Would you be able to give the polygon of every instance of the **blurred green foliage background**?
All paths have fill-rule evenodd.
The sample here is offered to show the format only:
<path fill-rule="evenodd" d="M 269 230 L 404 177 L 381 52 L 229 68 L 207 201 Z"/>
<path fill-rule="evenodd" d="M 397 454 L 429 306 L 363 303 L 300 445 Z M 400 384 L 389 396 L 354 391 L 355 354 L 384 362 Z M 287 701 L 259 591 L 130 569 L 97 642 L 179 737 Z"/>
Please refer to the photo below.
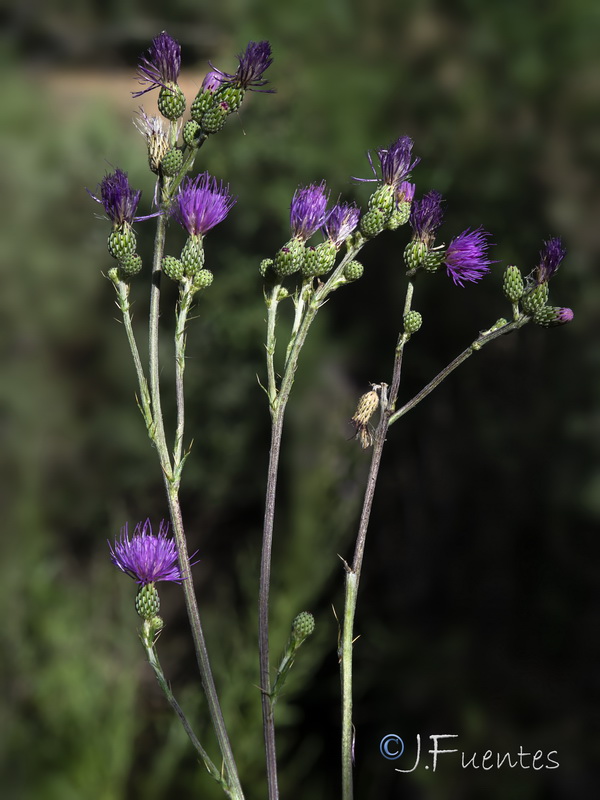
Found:
<path fill-rule="evenodd" d="M 573 324 L 549 331 L 530 327 L 476 355 L 389 435 L 366 554 L 355 643 L 356 797 L 437 800 L 590 798 L 599 784 L 598 679 L 600 444 L 598 327 L 600 7 L 594 0 L 521 1 L 313 0 L 287 5 L 261 0 L 77 3 L 49 1 L 2 5 L 2 248 L 0 426 L 4 534 L 0 540 L 3 700 L 0 706 L 1 794 L 7 800 L 161 800 L 168 797 L 220 797 L 167 708 L 137 642 L 133 584 L 110 565 L 106 543 L 124 525 L 166 514 L 158 465 L 135 406 L 133 371 L 108 280 L 107 225 L 86 193 L 115 165 L 126 170 L 149 209 L 153 186 L 142 139 L 131 124 L 136 59 L 163 28 L 183 43 L 183 85 L 191 101 L 211 61 L 228 72 L 249 40 L 269 39 L 276 59 L 268 75 L 278 94 L 248 97 L 240 114 L 202 149 L 198 165 L 230 183 L 239 200 L 228 220 L 208 236 L 206 249 L 217 280 L 203 298 L 188 336 L 188 433 L 195 438 L 182 493 L 191 549 L 199 552 L 196 581 L 219 690 L 249 800 L 265 796 L 255 640 L 258 557 L 268 445 L 268 412 L 255 376 L 263 376 L 264 310 L 258 264 L 287 240 L 289 200 L 297 185 L 326 179 L 334 194 L 365 204 L 369 192 L 349 178 L 370 175 L 365 153 L 408 133 L 422 162 L 414 172 L 418 194 L 434 187 L 447 197 L 446 239 L 480 223 L 493 233 L 498 263 L 485 283 L 459 290 L 441 274 L 418 284 L 415 304 L 426 322 L 407 350 L 402 398 L 407 400 L 483 329 L 510 311 L 501 294 L 502 265 L 516 262 L 528 273 L 545 238 L 560 234 L 569 252 L 552 288 L 551 302 L 575 309 Z M 339 704 L 334 607 L 342 609 L 343 575 L 338 554 L 349 558 L 368 458 L 350 439 L 353 406 L 370 381 L 388 380 L 403 298 L 401 256 L 407 233 L 382 234 L 364 250 L 365 277 L 333 298 L 321 314 L 303 356 L 285 433 L 275 556 L 272 652 L 281 650 L 294 615 L 305 607 L 317 617 L 317 634 L 301 653 L 279 712 L 282 797 L 324 799 L 339 794 Z M 379 754 L 380 737 L 394 731 L 414 748 L 416 734 L 457 733 L 459 751 L 557 751 L 560 769 L 462 770 L 450 756 L 434 771 L 399 775 Z M 166 674 L 209 749 L 215 753 L 198 687 L 180 591 L 168 585 L 161 592 L 167 625 L 159 646 Z M 175 291 L 167 286 L 163 303 L 165 408 L 172 422 L 170 338 Z M 135 320 L 143 342 L 148 271 L 135 287 Z M 151 259 L 152 222 L 137 226 L 142 256 Z M 182 238 L 173 229 L 167 251 L 177 254 Z M 150 114 L 156 99 L 141 98 Z"/>

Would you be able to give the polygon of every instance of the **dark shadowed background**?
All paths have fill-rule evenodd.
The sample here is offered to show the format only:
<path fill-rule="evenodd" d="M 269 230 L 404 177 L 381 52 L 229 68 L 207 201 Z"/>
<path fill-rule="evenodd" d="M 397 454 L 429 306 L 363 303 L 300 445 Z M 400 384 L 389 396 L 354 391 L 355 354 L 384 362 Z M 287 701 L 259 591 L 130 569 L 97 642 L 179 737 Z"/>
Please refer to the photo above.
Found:
<path fill-rule="evenodd" d="M 269 420 L 256 376 L 263 378 L 264 308 L 258 263 L 287 241 L 289 201 L 297 185 L 326 179 L 333 193 L 365 205 L 370 191 L 349 178 L 371 174 L 365 153 L 409 134 L 422 161 L 414 173 L 418 195 L 435 188 L 447 198 L 443 238 L 481 224 L 493 234 L 495 267 L 483 283 L 459 290 L 441 273 L 418 283 L 415 304 L 425 322 L 407 350 L 401 400 L 407 400 L 483 330 L 511 311 L 501 292 L 503 267 L 513 262 L 530 272 L 545 238 L 561 235 L 569 253 L 551 287 L 551 303 L 573 307 L 576 319 L 563 329 L 526 328 L 475 356 L 389 433 L 370 531 L 355 628 L 356 798 L 419 800 L 580 800 L 594 796 L 600 781 L 598 604 L 600 499 L 599 326 L 600 7 L 595 0 L 454 2 L 313 0 L 287 6 L 265 0 L 73 3 L 52 1 L 2 5 L 1 100 L 2 244 L 0 427 L 4 534 L 0 540 L 3 701 L 0 707 L 1 794 L 7 800 L 140 800 L 223 796 L 196 760 L 156 685 L 138 642 L 133 583 L 110 565 L 106 540 L 148 516 L 156 525 L 166 512 L 158 465 L 136 408 L 134 374 L 106 272 L 108 226 L 87 194 L 107 171 L 120 166 L 143 192 L 141 212 L 149 211 L 153 188 L 142 139 L 131 123 L 137 59 L 161 29 L 180 40 L 183 50 L 182 83 L 190 103 L 211 61 L 229 72 L 249 40 L 270 40 L 275 60 L 267 75 L 277 94 L 248 96 L 240 114 L 201 150 L 198 166 L 229 182 L 239 201 L 227 220 L 206 238 L 207 264 L 216 274 L 188 330 L 188 434 L 195 439 L 181 492 L 190 543 L 202 561 L 193 570 L 218 684 L 248 800 L 265 797 L 256 648 L 256 595 Z M 317 633 L 302 650 L 278 710 L 283 798 L 321 800 L 339 796 L 339 688 L 335 610 L 343 606 L 343 573 L 338 553 L 349 559 L 369 454 L 359 450 L 348 422 L 369 381 L 389 381 L 403 300 L 402 252 L 408 233 L 383 234 L 364 249 L 365 276 L 333 297 L 318 319 L 303 355 L 285 431 L 274 566 L 273 653 L 280 651 L 295 613 L 308 608 L 317 619 Z M 171 685 L 215 758 L 178 586 L 165 586 L 161 591 L 166 626 L 158 647 Z M 436 771 L 424 769 L 430 734 L 458 734 L 440 745 L 472 755 L 542 751 L 535 767 L 461 768 L 460 754 L 442 755 Z M 153 222 L 136 226 L 146 269 L 135 282 L 135 321 L 143 343 Z M 165 408 L 172 422 L 170 332 L 175 291 L 168 286 L 163 303 Z M 383 759 L 378 744 L 390 732 L 403 737 L 408 751 L 398 762 Z M 423 761 L 410 775 L 394 772 L 413 765 L 418 734 Z M 177 254 L 182 237 L 173 229 L 167 250 Z M 148 113 L 155 111 L 153 94 L 141 98 Z"/>

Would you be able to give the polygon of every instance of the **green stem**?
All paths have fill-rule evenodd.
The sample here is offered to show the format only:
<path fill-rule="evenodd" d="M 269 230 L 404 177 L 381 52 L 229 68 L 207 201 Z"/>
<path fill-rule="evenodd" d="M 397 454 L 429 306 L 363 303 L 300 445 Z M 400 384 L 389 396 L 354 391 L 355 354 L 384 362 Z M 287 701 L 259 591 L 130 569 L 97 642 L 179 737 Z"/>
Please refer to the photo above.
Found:
<path fill-rule="evenodd" d="M 270 671 L 269 638 L 269 605 L 272 550 L 278 469 L 285 411 L 293 384 L 299 356 L 311 325 L 328 295 L 343 283 L 343 270 L 346 264 L 356 256 L 363 244 L 362 238 L 344 257 L 325 284 L 320 284 L 305 307 L 304 314 L 295 334 L 288 349 L 284 372 L 278 393 L 272 363 L 275 340 L 275 310 L 269 309 L 268 326 L 272 325 L 267 336 L 267 369 L 269 373 L 269 394 L 272 423 L 264 518 L 259 593 L 258 626 L 260 681 L 262 696 L 263 727 L 265 744 L 268 792 L 269 800 L 279 800 L 275 732 Z"/>
<path fill-rule="evenodd" d="M 267 368 L 268 386 L 267 390 L 269 401 L 269 408 L 272 415 L 277 395 L 277 387 L 274 363 L 274 358 L 276 346 L 276 325 L 278 301 L 279 292 L 282 284 L 278 283 L 273 287 L 269 297 L 265 292 L 265 299 L 267 307 L 267 339 L 265 347 L 267 358 Z"/>
<path fill-rule="evenodd" d="M 346 576 L 340 664 L 341 674 L 342 714 L 342 800 L 353 800 L 353 753 L 352 686 L 354 623 L 360 578 L 368 528 L 375 490 L 390 418 L 397 398 L 400 384 L 404 347 L 409 338 L 404 332 L 399 337 L 395 352 L 394 365 L 389 397 L 385 398 L 385 386 L 381 391 L 382 412 L 374 440 L 372 456 L 363 503 L 352 565 L 345 564 Z M 408 282 L 403 314 L 410 312 L 414 288 L 412 281 Z"/>
<path fill-rule="evenodd" d="M 481 333 L 477 339 L 442 370 L 422 389 L 409 401 L 390 417 L 389 426 L 394 423 L 417 405 L 445 380 L 452 372 L 472 355 L 493 340 L 519 329 L 530 321 L 530 317 L 523 315 L 513 321 L 497 328 L 493 328 L 488 331 Z"/>
<path fill-rule="evenodd" d="M 213 677 L 194 590 L 186 539 L 177 488 L 165 478 L 171 518 L 182 577 L 182 585 L 203 688 L 206 696 L 210 716 L 224 762 L 230 794 L 234 800 L 243 800 L 243 791 L 240 783 L 236 765 L 221 709 Z"/>
<path fill-rule="evenodd" d="M 132 323 L 129 299 L 130 285 L 122 280 L 113 281 L 118 298 L 118 305 L 122 313 L 123 321 L 136 372 L 140 394 L 138 403 L 148 431 L 150 438 L 154 439 L 154 428 L 152 414 L 150 395 L 147 382 L 134 333 Z"/>
<path fill-rule="evenodd" d="M 174 696 L 166 680 L 154 646 L 144 642 L 144 644 L 149 662 L 154 672 L 158 682 L 166 698 L 180 720 L 182 725 L 192 744 L 202 759 L 209 773 L 218 782 L 222 785 L 227 794 L 229 794 L 229 789 L 224 783 L 221 774 L 198 739 L 184 713 Z"/>
<path fill-rule="evenodd" d="M 212 722 L 224 762 L 232 798 L 242 800 L 243 794 L 233 754 L 225 726 L 212 674 L 192 579 L 182 515 L 178 495 L 179 477 L 174 477 L 166 440 L 160 399 L 159 330 L 161 263 L 164 250 L 166 227 L 165 217 L 158 216 L 153 264 L 150 310 L 149 339 L 149 360 L 150 390 L 155 434 L 154 439 L 163 473 L 180 568 L 183 579 L 183 592 L 202 683 L 206 696 Z"/>
<path fill-rule="evenodd" d="M 404 347 L 409 337 L 404 334 L 400 335 L 396 349 L 393 375 L 388 403 L 382 403 L 382 415 L 375 437 L 372 456 L 352 565 L 345 564 L 346 574 L 346 586 L 341 651 L 342 717 L 342 800 L 353 800 L 353 775 L 352 674 L 353 630 L 360 577 L 372 504 L 384 445 L 389 427 L 402 416 L 413 408 L 470 356 L 494 339 L 518 329 L 528 322 L 530 318 L 526 316 L 519 316 L 513 322 L 493 327 L 489 330 L 481 333 L 478 338 L 445 368 L 410 401 L 397 411 L 394 411 L 400 384 Z M 404 315 L 410 310 L 414 286 L 409 280 L 404 309 Z"/>
<path fill-rule="evenodd" d="M 180 296 L 179 305 L 176 315 L 175 342 L 176 382 L 176 397 L 177 419 L 173 456 L 174 474 L 177 485 L 179 485 L 183 463 L 182 459 L 185 413 L 184 380 L 186 336 L 185 329 L 188 315 L 193 299 L 193 294 L 191 290 L 191 279 L 184 278 L 180 286 Z"/>
<path fill-rule="evenodd" d="M 159 336 L 160 294 L 161 289 L 162 263 L 166 234 L 166 223 L 165 215 L 161 214 L 157 220 L 154 248 L 150 302 L 149 327 L 149 383 L 155 434 L 155 443 L 165 478 L 172 479 L 172 468 L 166 440 L 160 394 Z M 159 192 L 161 189 L 161 182 L 159 182 Z"/>

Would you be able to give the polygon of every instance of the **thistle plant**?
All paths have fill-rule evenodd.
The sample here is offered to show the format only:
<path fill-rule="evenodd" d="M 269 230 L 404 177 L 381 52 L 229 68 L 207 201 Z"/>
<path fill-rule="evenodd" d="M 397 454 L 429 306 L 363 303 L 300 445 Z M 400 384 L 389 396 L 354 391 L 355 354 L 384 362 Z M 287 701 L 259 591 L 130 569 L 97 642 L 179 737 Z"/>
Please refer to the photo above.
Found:
<path fill-rule="evenodd" d="M 105 176 L 93 198 L 102 205 L 112 227 L 108 237 L 108 252 L 113 261 L 105 273 L 114 287 L 138 381 L 138 406 L 159 461 L 170 523 L 162 522 L 154 534 L 149 520 L 137 525 L 131 539 L 126 526 L 109 549 L 112 562 L 139 585 L 135 608 L 143 621 L 140 636 L 150 664 L 163 691 L 207 769 L 229 797 L 240 800 L 244 795 L 215 684 L 195 593 L 179 491 L 190 448 L 186 448 L 184 375 L 188 324 L 194 303 L 201 313 L 204 295 L 213 282 L 210 247 L 204 249 L 211 230 L 233 212 L 236 191 L 205 170 L 193 174 L 200 148 L 223 128 L 228 118 L 239 109 L 249 91 L 270 93 L 264 74 L 273 61 L 269 42 L 249 43 L 232 74 L 211 66 L 197 95 L 189 105 L 178 83 L 181 64 L 180 45 L 165 32 L 156 37 L 138 65 L 139 97 L 158 89 L 158 117 L 140 110 L 135 124 L 146 139 L 149 170 L 156 176 L 153 212 L 137 217 L 142 193 L 129 185 L 127 174 L 119 168 Z M 392 369 L 359 398 L 352 420 L 360 446 L 371 455 L 352 560 L 344 561 L 345 595 L 338 648 L 341 676 L 341 779 L 343 800 L 353 798 L 353 752 L 352 692 L 354 621 L 370 515 L 384 446 L 393 440 L 388 429 L 425 398 L 463 362 L 495 339 L 515 332 L 530 322 L 544 328 L 568 323 L 574 316 L 570 309 L 549 305 L 549 284 L 566 254 L 560 239 L 552 238 L 543 243 L 538 262 L 525 278 L 515 264 L 505 268 L 502 289 L 511 311 L 477 334 L 459 354 L 412 398 L 398 405 L 404 353 L 411 340 L 427 322 L 415 306 L 418 282 L 443 279 L 452 291 L 486 278 L 492 271 L 491 236 L 478 219 L 447 242 L 436 243 L 443 224 L 443 197 L 433 190 L 418 198 L 412 174 L 419 164 L 411 137 L 403 135 L 367 156 L 374 177 L 355 179 L 358 184 L 375 184 L 363 211 L 353 202 L 340 199 L 333 203 L 325 180 L 296 188 L 290 196 L 290 236 L 275 253 L 266 254 L 257 271 L 257 289 L 260 279 L 266 308 L 265 375 L 262 384 L 271 421 L 258 598 L 258 667 L 269 800 L 279 798 L 275 716 L 275 708 L 298 653 L 314 629 L 314 617 L 301 610 L 291 624 L 290 637 L 277 668 L 273 670 L 269 637 L 271 565 L 283 425 L 303 347 L 318 313 L 330 303 L 334 294 L 364 276 L 359 252 L 384 231 L 393 232 L 397 242 L 394 269 L 404 269 L 406 281 L 405 297 L 398 305 L 399 331 L 390 346 Z M 176 700 L 157 658 L 157 640 L 164 627 L 156 582 L 171 581 L 182 587 L 202 685 L 223 764 L 217 767 L 193 731 Z M 161 284 L 163 274 L 178 285 L 178 302 L 173 310 L 176 420 L 172 442 L 167 438 L 161 404 L 162 389 L 159 359 Z M 133 285 L 148 289 L 150 297 L 148 354 L 141 354 L 132 324 L 130 297 Z M 137 251 L 134 225 L 152 219 L 156 227 L 152 264 L 145 267 Z M 166 251 L 168 221 L 178 222 L 188 236 L 182 249 L 175 253 Z M 279 312 L 282 303 L 294 306 L 291 326 Z M 190 118 L 184 122 L 185 107 L 190 108 Z"/>

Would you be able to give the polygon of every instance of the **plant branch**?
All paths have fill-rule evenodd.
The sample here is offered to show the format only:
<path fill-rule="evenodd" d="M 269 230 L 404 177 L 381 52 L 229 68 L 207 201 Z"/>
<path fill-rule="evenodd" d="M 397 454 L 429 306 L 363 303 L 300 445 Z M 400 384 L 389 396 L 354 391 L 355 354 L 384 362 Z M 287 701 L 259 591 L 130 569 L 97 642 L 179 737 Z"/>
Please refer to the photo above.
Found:
<path fill-rule="evenodd" d="M 353 759 L 352 684 L 354 624 L 358 592 L 367 534 L 377 480 L 390 419 L 396 400 L 400 384 L 404 347 L 409 338 L 407 334 L 401 333 L 396 348 L 389 398 L 384 383 L 381 389 L 381 416 L 374 439 L 372 455 L 356 541 L 353 561 L 351 566 L 344 562 L 346 573 L 345 600 L 341 646 L 342 736 L 342 800 L 353 800 Z M 412 281 L 408 282 L 404 308 L 404 315 L 410 310 L 414 288 Z"/>
<path fill-rule="evenodd" d="M 209 773 L 215 780 L 221 784 L 229 796 L 229 791 L 219 771 L 214 764 L 203 747 L 193 730 L 183 711 L 176 700 L 164 675 L 154 644 L 146 640 L 145 635 L 142 633 L 142 638 L 149 662 L 154 672 L 158 682 L 166 698 L 180 720 L 182 725 L 192 744 L 202 759 Z M 145 622 L 145 626 L 149 623 Z"/>
<path fill-rule="evenodd" d="M 285 411 L 294 380 L 300 353 L 316 315 L 329 294 L 344 283 L 343 272 L 345 265 L 357 255 L 363 244 L 362 238 L 349 250 L 325 284 L 320 284 L 306 303 L 301 321 L 295 319 L 284 371 L 278 392 L 273 365 L 275 338 L 275 309 L 269 307 L 268 326 L 272 326 L 267 336 L 267 368 L 269 375 L 269 394 L 272 423 L 264 517 L 259 594 L 258 627 L 260 682 L 262 698 L 263 725 L 266 755 L 268 794 L 270 800 L 279 800 L 275 732 L 270 670 L 269 639 L 269 605 L 272 550 L 278 469 Z M 270 297 L 273 306 L 274 291 Z"/>
<path fill-rule="evenodd" d="M 516 318 L 513 322 L 507 323 L 498 327 L 494 326 L 487 331 L 481 333 L 476 340 L 442 370 L 422 389 L 409 401 L 391 415 L 389 425 L 393 424 L 424 399 L 448 377 L 451 373 L 474 353 L 478 351 L 487 344 L 501 336 L 508 334 L 522 327 L 530 321 L 530 317 L 523 315 Z"/>

